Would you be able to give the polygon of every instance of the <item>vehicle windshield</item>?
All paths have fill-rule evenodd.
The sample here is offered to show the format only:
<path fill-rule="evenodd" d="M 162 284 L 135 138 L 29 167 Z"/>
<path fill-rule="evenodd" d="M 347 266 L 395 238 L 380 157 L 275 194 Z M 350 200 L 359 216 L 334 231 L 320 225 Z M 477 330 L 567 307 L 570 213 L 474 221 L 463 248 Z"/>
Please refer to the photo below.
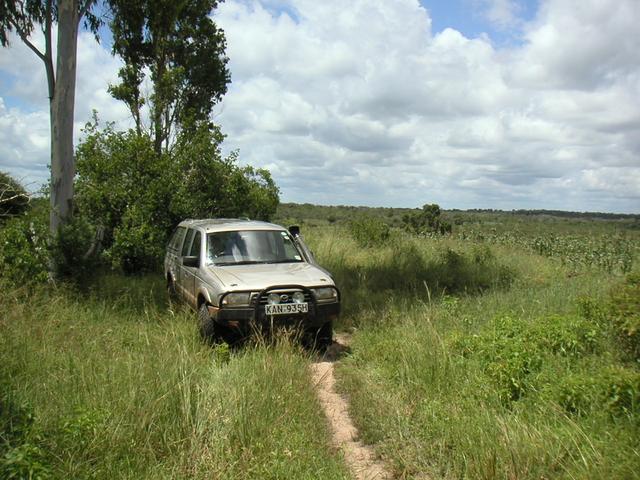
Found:
<path fill-rule="evenodd" d="M 247 230 L 245 231 L 231 231 L 208 233 L 207 238 L 207 263 L 218 265 L 233 265 L 267 263 L 281 263 L 302 262 L 303 258 L 288 232 L 277 230 Z"/>

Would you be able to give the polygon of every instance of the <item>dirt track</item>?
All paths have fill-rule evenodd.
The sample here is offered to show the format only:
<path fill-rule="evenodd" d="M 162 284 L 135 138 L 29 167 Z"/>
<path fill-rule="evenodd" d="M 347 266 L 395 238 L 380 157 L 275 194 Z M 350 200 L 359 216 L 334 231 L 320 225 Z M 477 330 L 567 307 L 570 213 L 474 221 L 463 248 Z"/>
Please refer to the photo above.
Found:
<path fill-rule="evenodd" d="M 347 401 L 335 391 L 334 363 L 344 351 L 348 350 L 349 337 L 343 334 L 336 336 L 336 340 L 321 359 L 311 365 L 312 380 L 316 388 L 318 397 L 331 428 L 333 444 L 342 451 L 346 462 L 356 480 L 391 480 L 393 477 L 384 463 L 377 459 L 373 449 L 358 440 L 358 432 L 353 423 L 349 414 Z"/>

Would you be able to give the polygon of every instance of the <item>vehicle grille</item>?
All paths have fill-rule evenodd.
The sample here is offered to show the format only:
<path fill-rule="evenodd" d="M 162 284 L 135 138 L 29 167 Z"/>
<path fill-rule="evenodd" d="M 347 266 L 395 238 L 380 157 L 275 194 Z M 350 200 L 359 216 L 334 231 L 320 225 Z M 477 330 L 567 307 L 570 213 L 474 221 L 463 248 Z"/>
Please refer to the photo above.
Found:
<path fill-rule="evenodd" d="M 280 301 L 280 303 L 293 303 L 292 295 L 295 293 L 303 290 L 297 289 L 289 289 L 287 290 L 272 290 L 261 296 L 258 300 L 260 305 L 265 305 L 269 302 L 267 298 L 269 294 L 275 293 L 281 295 L 285 295 L 288 297 L 286 301 Z M 308 292 L 303 291 L 304 297 L 304 302 L 311 304 L 312 301 L 311 294 Z M 252 299 L 252 304 L 255 305 L 256 299 Z"/>

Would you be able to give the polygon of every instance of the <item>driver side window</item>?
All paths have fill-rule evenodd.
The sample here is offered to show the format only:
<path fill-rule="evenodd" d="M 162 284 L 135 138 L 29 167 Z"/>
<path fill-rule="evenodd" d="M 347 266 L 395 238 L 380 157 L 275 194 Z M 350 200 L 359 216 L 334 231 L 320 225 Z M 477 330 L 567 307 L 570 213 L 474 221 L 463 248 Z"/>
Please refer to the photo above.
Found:
<path fill-rule="evenodd" d="M 196 232 L 189 254 L 189 256 L 193 256 L 200 257 L 201 238 L 201 234 L 200 232 Z"/>
<path fill-rule="evenodd" d="M 183 245 L 181 253 L 181 256 L 187 256 L 190 250 L 190 249 L 195 231 L 193 229 L 189 229 L 187 233 L 186 238 Z"/>

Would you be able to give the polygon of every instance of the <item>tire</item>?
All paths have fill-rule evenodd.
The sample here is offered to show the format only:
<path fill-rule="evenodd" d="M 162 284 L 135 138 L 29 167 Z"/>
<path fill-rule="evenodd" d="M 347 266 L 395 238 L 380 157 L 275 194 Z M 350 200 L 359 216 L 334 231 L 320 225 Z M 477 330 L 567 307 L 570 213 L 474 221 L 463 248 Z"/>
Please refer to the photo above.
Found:
<path fill-rule="evenodd" d="M 315 331 L 314 334 L 313 344 L 314 348 L 322 352 L 326 351 L 333 343 L 333 328 L 332 321 L 328 321 Z"/>
<path fill-rule="evenodd" d="M 215 342 L 218 338 L 218 334 L 215 320 L 210 316 L 206 302 L 203 302 L 200 306 L 198 310 L 198 319 L 200 335 L 206 340 L 211 342 Z"/>
<path fill-rule="evenodd" d="M 175 302 L 179 299 L 178 298 L 177 292 L 175 286 L 175 282 L 169 277 L 168 281 L 167 282 L 167 294 L 170 302 Z"/>

